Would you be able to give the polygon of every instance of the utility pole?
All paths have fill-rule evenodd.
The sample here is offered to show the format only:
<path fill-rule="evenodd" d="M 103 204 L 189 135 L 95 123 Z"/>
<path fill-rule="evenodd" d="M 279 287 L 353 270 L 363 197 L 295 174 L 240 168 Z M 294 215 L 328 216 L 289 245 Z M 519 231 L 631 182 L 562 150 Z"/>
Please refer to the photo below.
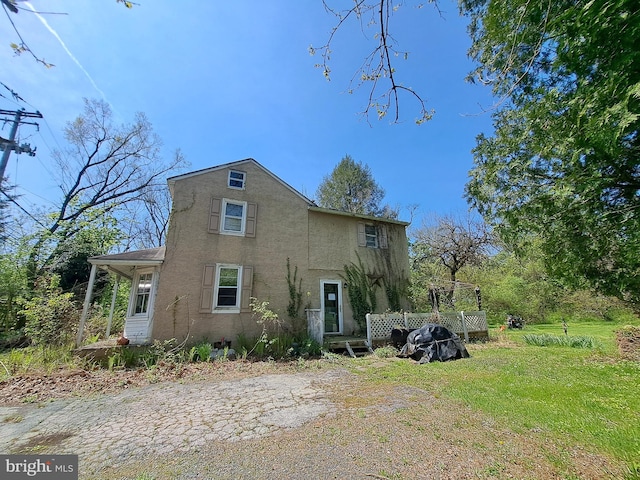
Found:
<path fill-rule="evenodd" d="M 4 150 L 0 164 L 0 179 L 4 178 L 5 171 L 11 151 L 14 151 L 18 154 L 25 153 L 31 156 L 35 156 L 36 149 L 31 149 L 31 145 L 27 144 L 18 145 L 14 142 L 19 124 L 30 124 L 38 126 L 38 124 L 34 122 L 27 122 L 20 120 L 23 118 L 42 118 L 42 114 L 38 111 L 34 112 L 26 112 L 22 109 L 16 111 L 2 110 L 0 108 L 0 115 L 9 115 L 14 114 L 14 117 L 9 139 L 0 138 L 0 150 Z M 11 121 L 5 118 L 5 123 Z"/>

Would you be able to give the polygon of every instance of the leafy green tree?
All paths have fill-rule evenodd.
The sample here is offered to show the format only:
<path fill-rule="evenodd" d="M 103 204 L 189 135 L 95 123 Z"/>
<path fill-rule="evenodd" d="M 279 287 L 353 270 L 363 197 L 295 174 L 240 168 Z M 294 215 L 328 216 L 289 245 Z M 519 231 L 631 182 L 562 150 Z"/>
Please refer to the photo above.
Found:
<path fill-rule="evenodd" d="M 7 228 L 9 221 L 10 216 L 9 213 L 9 204 L 14 198 L 12 194 L 10 193 L 11 189 L 7 184 L 6 178 L 0 178 L 0 243 L 4 242 L 7 238 Z"/>
<path fill-rule="evenodd" d="M 26 237 L 16 239 L 10 238 L 2 245 L 0 253 L 0 337 L 15 333 L 24 326 L 24 316 L 20 314 L 22 301 L 28 297 L 26 263 L 30 249 Z"/>
<path fill-rule="evenodd" d="M 316 195 L 319 205 L 323 207 L 359 214 L 379 216 L 384 214 L 388 217 L 397 218 L 397 212 L 387 206 L 381 208 L 380 203 L 384 197 L 385 192 L 376 182 L 368 166 L 356 161 L 347 154 L 334 169 L 330 175 L 324 177 L 322 182 L 319 186 Z"/>
<path fill-rule="evenodd" d="M 640 50 L 636 47 L 640 32 L 640 4 L 634 0 L 562 0 L 557 2 L 520 0 L 463 0 L 460 7 L 471 19 L 470 32 L 473 43 L 470 54 L 479 64 L 472 77 L 491 84 L 502 103 L 493 114 L 495 134 L 479 136 L 474 153 L 475 163 L 466 191 L 467 198 L 496 228 L 507 243 L 514 246 L 527 239 L 539 238 L 548 270 L 556 277 L 576 286 L 586 279 L 590 285 L 605 293 L 640 303 L 640 135 Z"/>
<path fill-rule="evenodd" d="M 91 267 L 87 259 L 92 256 L 106 254 L 119 244 L 123 236 L 117 225 L 117 221 L 111 214 L 106 214 L 91 222 L 87 222 L 78 233 L 57 243 L 51 255 L 51 262 L 48 270 L 59 277 L 59 287 L 65 292 L 72 292 L 77 295 L 84 294 L 90 274 Z M 106 282 L 106 275 L 100 272 L 96 282 L 95 292 L 98 297 Z"/>
<path fill-rule="evenodd" d="M 63 344 L 71 338 L 74 330 L 77 326 L 78 316 L 78 309 L 74 302 L 72 293 L 63 293 L 59 285 L 59 277 L 43 275 L 39 278 L 36 286 L 35 293 L 25 304 L 23 312 L 26 318 L 25 333 L 33 343 L 40 345 L 53 344 Z"/>

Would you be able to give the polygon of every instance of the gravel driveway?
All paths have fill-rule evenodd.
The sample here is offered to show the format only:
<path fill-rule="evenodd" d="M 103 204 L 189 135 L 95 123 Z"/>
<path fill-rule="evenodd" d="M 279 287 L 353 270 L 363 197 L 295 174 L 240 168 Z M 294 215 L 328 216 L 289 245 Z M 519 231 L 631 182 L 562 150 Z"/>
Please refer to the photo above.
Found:
<path fill-rule="evenodd" d="M 608 461 L 577 448 L 568 449 L 547 441 L 543 432 L 515 433 L 500 427 L 497 420 L 480 416 L 461 405 L 453 405 L 424 390 L 385 383 L 375 386 L 342 368 L 297 373 L 271 374 L 232 380 L 216 379 L 166 382 L 128 389 L 120 392 L 16 406 L 0 406 L 0 451 L 4 453 L 32 453 L 79 454 L 81 478 L 209 479 L 356 478 L 430 479 L 469 478 L 611 478 L 615 471 Z"/>

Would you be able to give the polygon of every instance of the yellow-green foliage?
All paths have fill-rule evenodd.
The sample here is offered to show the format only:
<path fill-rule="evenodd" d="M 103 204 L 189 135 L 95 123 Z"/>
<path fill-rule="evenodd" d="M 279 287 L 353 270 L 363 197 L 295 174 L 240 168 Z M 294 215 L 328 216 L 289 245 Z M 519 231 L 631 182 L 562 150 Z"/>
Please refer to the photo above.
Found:
<path fill-rule="evenodd" d="M 22 312 L 26 318 L 25 333 L 35 345 L 54 344 L 60 345 L 67 342 L 77 325 L 78 311 L 72 293 L 63 293 L 59 286 L 59 279 L 56 275 L 49 277 L 41 277 L 36 288 L 36 294 L 29 300 L 25 302 Z"/>

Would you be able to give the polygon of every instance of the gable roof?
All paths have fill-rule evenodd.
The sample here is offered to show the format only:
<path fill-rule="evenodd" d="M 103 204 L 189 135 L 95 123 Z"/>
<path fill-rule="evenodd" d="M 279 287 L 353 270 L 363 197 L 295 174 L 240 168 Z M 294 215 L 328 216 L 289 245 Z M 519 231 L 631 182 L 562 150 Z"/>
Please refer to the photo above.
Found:
<path fill-rule="evenodd" d="M 181 180 L 195 176 L 230 168 L 240 167 L 242 165 L 250 163 L 262 170 L 266 174 L 271 177 L 277 182 L 297 196 L 310 206 L 316 206 L 315 202 L 308 198 L 291 186 L 263 166 L 253 158 L 248 158 L 246 159 L 232 162 L 207 168 L 168 178 L 167 181 L 171 193 L 173 196 L 173 186 L 177 180 Z"/>
<path fill-rule="evenodd" d="M 168 178 L 167 181 L 170 191 L 173 197 L 173 186 L 176 181 L 229 168 L 236 168 L 248 163 L 252 164 L 260 169 L 266 174 L 272 178 L 305 202 L 308 206 L 310 211 L 314 211 L 324 213 L 344 216 L 348 216 L 365 220 L 395 224 L 405 226 L 411 225 L 407 222 L 387 218 L 364 215 L 321 207 L 318 206 L 315 202 L 304 195 L 288 184 L 252 158 L 245 159 L 202 169 Z"/>

